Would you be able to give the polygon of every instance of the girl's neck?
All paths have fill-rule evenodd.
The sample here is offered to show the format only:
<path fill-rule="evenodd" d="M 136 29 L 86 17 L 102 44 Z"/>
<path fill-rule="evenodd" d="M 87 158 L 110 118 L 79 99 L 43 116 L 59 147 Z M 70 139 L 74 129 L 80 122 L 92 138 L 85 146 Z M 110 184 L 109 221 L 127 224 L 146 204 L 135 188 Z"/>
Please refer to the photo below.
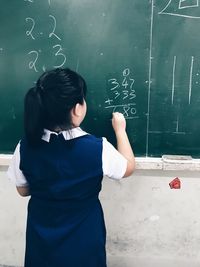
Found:
<path fill-rule="evenodd" d="M 52 130 L 57 133 L 58 133 L 64 130 L 59 127 L 56 127 Z"/>

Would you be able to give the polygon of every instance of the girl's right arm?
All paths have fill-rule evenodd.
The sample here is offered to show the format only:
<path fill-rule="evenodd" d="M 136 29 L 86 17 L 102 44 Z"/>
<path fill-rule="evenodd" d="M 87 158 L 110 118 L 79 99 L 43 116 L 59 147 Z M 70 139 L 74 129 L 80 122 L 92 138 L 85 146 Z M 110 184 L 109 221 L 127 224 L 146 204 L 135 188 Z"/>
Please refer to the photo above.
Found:
<path fill-rule="evenodd" d="M 127 160 L 127 166 L 126 171 L 123 177 L 127 177 L 131 175 L 133 172 L 135 168 L 135 159 L 129 140 L 126 131 L 126 121 L 122 113 L 114 112 L 116 113 L 113 113 L 112 121 L 112 125 L 116 136 L 117 142 L 117 148 L 118 152 L 124 156 Z"/>

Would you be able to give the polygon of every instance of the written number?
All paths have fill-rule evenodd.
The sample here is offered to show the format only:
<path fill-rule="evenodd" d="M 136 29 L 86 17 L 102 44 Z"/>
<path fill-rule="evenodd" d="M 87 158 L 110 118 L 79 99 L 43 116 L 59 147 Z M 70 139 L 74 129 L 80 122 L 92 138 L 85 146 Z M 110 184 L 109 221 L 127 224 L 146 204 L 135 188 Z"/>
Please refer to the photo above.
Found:
<path fill-rule="evenodd" d="M 55 37 L 59 40 L 61 40 L 61 38 L 55 33 L 57 25 L 57 23 L 56 19 L 53 15 L 49 15 L 50 19 L 51 17 L 53 21 L 53 29 L 49 35 L 49 39 L 50 38 L 54 36 Z"/>
<path fill-rule="evenodd" d="M 58 56 L 63 58 L 63 59 L 60 65 L 55 65 L 54 68 L 58 68 L 62 67 L 65 63 L 66 61 L 66 57 L 64 53 L 62 53 L 63 50 L 61 45 L 59 44 L 55 45 L 52 47 L 57 49 L 57 50 L 55 54 L 56 58 Z"/>
<path fill-rule="evenodd" d="M 31 22 L 31 29 L 26 31 L 26 35 L 29 36 L 34 40 L 35 40 L 35 38 L 33 34 L 33 30 L 34 30 L 36 24 L 34 19 L 30 17 L 27 17 L 26 20 L 27 23 Z M 53 15 L 49 15 L 49 16 L 53 21 L 53 28 L 51 32 L 49 34 L 49 38 L 50 38 L 54 37 L 61 41 L 61 38 L 55 33 L 57 25 L 56 19 Z"/>
<path fill-rule="evenodd" d="M 117 79 L 114 78 L 107 80 L 112 83 L 111 84 L 114 86 L 110 89 L 111 91 L 116 89 L 119 87 L 120 87 L 120 85 L 117 81 Z"/>
<path fill-rule="evenodd" d="M 131 105 L 132 106 L 128 105 L 124 105 L 126 106 L 115 106 L 113 110 L 113 112 L 117 112 L 117 111 L 121 112 L 124 116 L 126 118 L 134 116 L 138 113 L 137 112 L 136 108 Z"/>
<path fill-rule="evenodd" d="M 130 99 L 129 97 L 130 100 L 135 98 L 136 97 L 135 90 L 131 90 L 130 95 Z"/>
<path fill-rule="evenodd" d="M 123 76 L 126 77 L 130 75 L 130 69 L 128 68 L 123 71 Z"/>
<path fill-rule="evenodd" d="M 34 41 L 35 39 L 35 37 L 33 35 L 33 31 L 35 26 L 35 22 L 33 18 L 29 17 L 27 17 L 26 20 L 27 23 L 30 21 L 32 25 L 31 24 L 31 29 L 26 31 L 26 35 L 31 37 Z"/>
<path fill-rule="evenodd" d="M 131 115 L 136 115 L 137 111 L 136 112 L 136 108 L 128 106 L 124 106 L 123 108 L 124 112 L 123 114 L 126 118 L 127 116 L 128 118 L 129 114 L 128 112 L 130 112 Z"/>
<path fill-rule="evenodd" d="M 38 52 L 34 50 L 35 51 L 31 51 L 27 54 L 32 55 L 34 55 L 34 59 L 33 60 L 29 62 L 29 67 L 30 69 L 34 69 L 35 72 L 39 72 L 38 71 L 36 67 L 36 64 L 38 59 L 39 53 Z"/>
<path fill-rule="evenodd" d="M 129 84 L 128 85 L 127 78 L 126 77 L 123 79 L 122 86 L 126 88 L 125 89 L 127 88 Z"/>

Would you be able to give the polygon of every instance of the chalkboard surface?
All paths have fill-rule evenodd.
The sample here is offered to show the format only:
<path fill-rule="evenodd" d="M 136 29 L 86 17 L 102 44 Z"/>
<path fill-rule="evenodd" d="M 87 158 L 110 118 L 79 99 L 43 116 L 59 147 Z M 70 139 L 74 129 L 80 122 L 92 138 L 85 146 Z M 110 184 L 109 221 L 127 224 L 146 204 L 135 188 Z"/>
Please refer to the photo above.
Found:
<path fill-rule="evenodd" d="M 23 134 L 23 100 L 25 92 L 33 85 L 40 74 L 45 70 L 60 67 L 69 67 L 77 71 L 86 79 L 88 86 L 88 114 L 83 126 L 88 131 L 98 136 L 106 136 L 111 142 L 115 142 L 110 119 L 113 111 L 123 112 L 127 120 L 127 130 L 136 155 L 141 156 L 160 156 L 164 154 L 183 154 L 200 157 L 200 11 L 199 0 L 163 0 L 159 1 L 123 0 L 30 0 L 20 0 L 16 1 L 0 0 L 0 153 L 9 153 L 13 151 L 16 144 Z"/>

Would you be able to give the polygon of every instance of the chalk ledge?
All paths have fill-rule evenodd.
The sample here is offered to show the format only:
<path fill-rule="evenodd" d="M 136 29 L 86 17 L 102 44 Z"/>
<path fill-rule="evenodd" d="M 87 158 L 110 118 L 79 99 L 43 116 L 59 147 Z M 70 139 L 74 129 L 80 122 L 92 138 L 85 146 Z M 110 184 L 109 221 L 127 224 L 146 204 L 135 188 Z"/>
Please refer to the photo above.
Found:
<path fill-rule="evenodd" d="M 160 158 L 148 157 L 136 157 L 136 170 L 183 170 L 196 171 L 200 171 L 200 159 L 193 159 L 193 158 L 189 156 L 175 155 L 164 155 Z M 7 167 L 10 163 L 12 156 L 11 154 L 0 154 L 0 166 L 3 167 Z"/>
<path fill-rule="evenodd" d="M 193 158 L 189 156 L 175 155 L 164 155 L 160 158 L 154 158 L 149 157 L 145 158 L 141 157 L 136 158 L 136 169 L 141 170 L 180 170 L 199 171 L 200 169 L 200 159 L 193 159 Z"/>

